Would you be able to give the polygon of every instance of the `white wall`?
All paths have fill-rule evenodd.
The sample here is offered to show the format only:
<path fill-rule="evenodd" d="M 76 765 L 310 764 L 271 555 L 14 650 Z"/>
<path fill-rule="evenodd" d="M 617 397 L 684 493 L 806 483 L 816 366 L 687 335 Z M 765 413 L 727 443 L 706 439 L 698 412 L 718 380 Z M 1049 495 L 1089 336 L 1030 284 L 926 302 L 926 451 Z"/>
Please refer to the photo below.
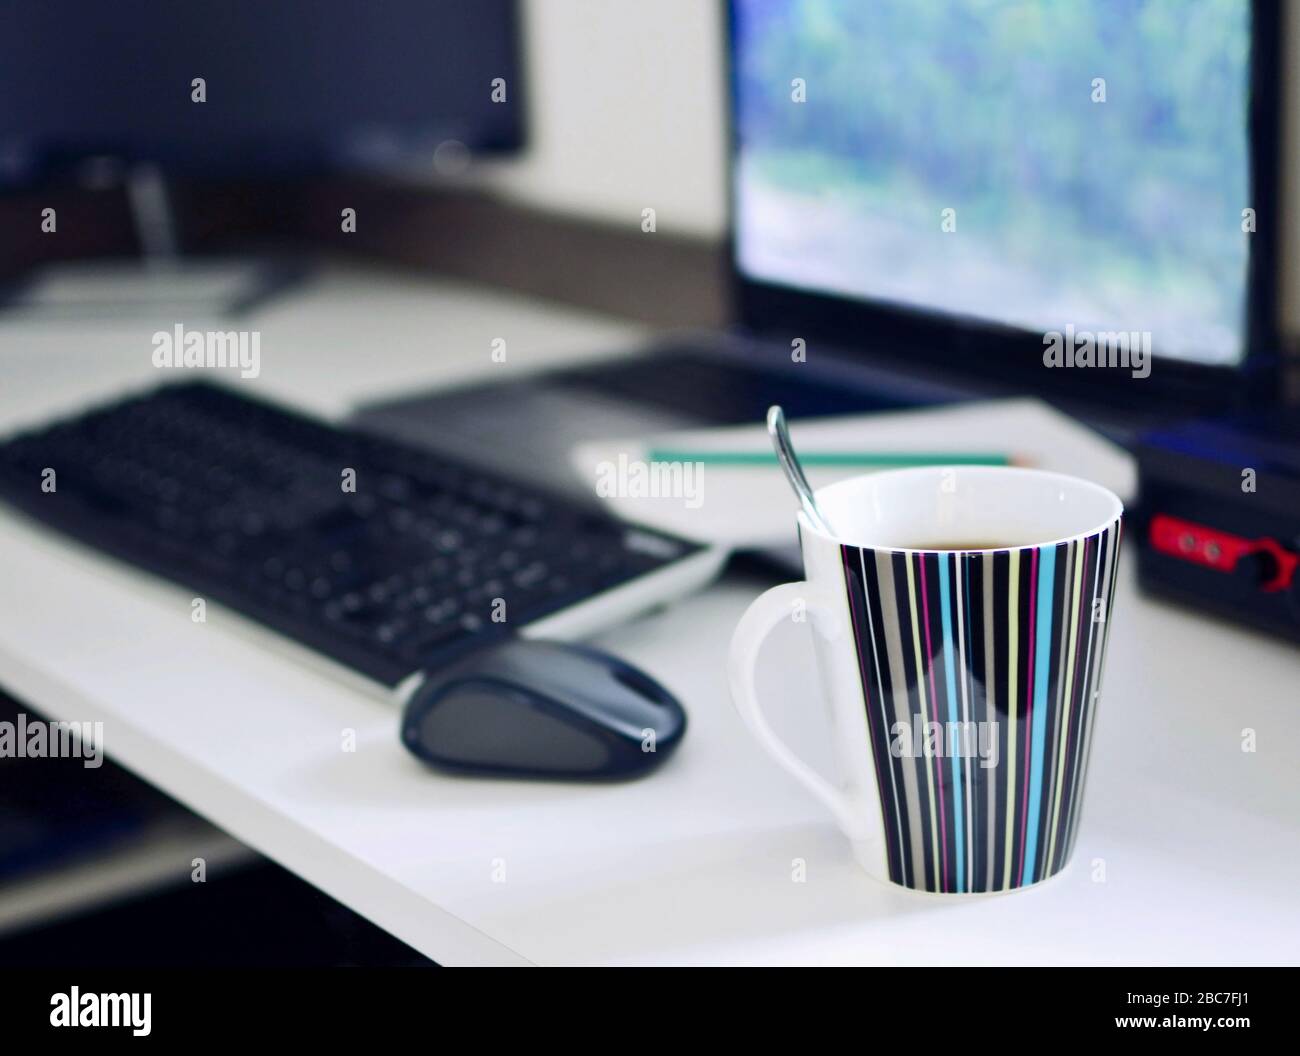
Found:
<path fill-rule="evenodd" d="M 581 214 L 613 223 L 639 226 L 642 208 L 654 207 L 659 232 L 714 237 L 725 228 L 724 9 L 720 0 L 523 0 L 530 148 L 525 158 L 499 166 L 488 178 L 507 195 L 553 211 Z"/>

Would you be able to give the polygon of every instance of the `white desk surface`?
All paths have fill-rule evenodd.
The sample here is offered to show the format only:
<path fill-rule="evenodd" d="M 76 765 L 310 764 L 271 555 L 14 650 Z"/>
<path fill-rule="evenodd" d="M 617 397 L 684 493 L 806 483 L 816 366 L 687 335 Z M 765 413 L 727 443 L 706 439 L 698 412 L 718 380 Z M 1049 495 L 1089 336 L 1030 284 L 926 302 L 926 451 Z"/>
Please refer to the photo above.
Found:
<path fill-rule="evenodd" d="M 449 779 L 424 769 L 398 744 L 396 711 L 281 656 L 227 612 L 210 606 L 206 625 L 190 622 L 190 596 L 0 513 L 0 686 L 57 719 L 104 722 L 107 752 L 193 809 L 438 961 L 446 963 L 1171 963 L 1295 963 L 1300 957 L 1300 653 L 1293 647 L 1140 597 L 1134 587 L 1130 555 L 1122 574 L 1079 848 L 1065 874 L 1025 893 L 954 900 L 905 892 L 868 879 L 822 808 L 759 752 L 728 702 L 722 662 L 732 626 L 762 584 L 731 578 L 671 609 L 608 632 L 598 642 L 658 676 L 684 700 L 692 723 L 680 751 L 648 779 L 614 786 Z M 243 326 L 262 330 L 263 373 L 252 389 L 336 415 L 357 399 L 628 347 L 642 335 L 623 324 L 480 289 L 370 272 L 332 272 L 320 284 L 267 306 Z M 161 379 L 150 363 L 150 334 L 175 320 L 104 324 L 0 324 L 0 430 Z M 768 661 L 773 719 L 818 762 L 827 758 L 813 726 L 793 722 L 809 710 L 820 716 L 803 629 L 789 627 Z M 490 362 L 492 338 L 507 338 L 507 364 Z M 356 730 L 357 751 L 341 751 L 343 730 Z M 1257 751 L 1242 752 L 1243 728 L 1255 730 Z M 806 882 L 792 881 L 792 860 L 806 861 Z"/>

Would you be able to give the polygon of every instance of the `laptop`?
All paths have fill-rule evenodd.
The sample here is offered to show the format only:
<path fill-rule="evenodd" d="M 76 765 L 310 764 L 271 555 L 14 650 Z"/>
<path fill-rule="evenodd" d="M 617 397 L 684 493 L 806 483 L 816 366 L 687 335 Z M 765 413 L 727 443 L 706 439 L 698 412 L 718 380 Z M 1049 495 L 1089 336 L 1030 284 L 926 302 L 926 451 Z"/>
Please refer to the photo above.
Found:
<path fill-rule="evenodd" d="M 579 442 L 762 419 L 768 405 L 781 402 L 790 418 L 863 413 L 973 397 L 1037 394 L 1123 441 L 1151 423 L 1265 401 L 1278 391 L 1274 289 L 1278 98 L 1277 11 L 1271 3 L 1194 3 L 1175 21 L 1119 0 L 1088 0 L 1046 13 L 1034 4 L 954 2 L 941 17 L 922 16 L 909 0 L 817 5 L 781 0 L 733 0 L 728 21 L 732 132 L 730 258 L 735 324 L 723 333 L 672 335 L 638 356 L 375 404 L 360 411 L 364 423 L 511 473 L 522 469 L 580 499 L 591 497 L 569 468 L 569 452 Z"/>

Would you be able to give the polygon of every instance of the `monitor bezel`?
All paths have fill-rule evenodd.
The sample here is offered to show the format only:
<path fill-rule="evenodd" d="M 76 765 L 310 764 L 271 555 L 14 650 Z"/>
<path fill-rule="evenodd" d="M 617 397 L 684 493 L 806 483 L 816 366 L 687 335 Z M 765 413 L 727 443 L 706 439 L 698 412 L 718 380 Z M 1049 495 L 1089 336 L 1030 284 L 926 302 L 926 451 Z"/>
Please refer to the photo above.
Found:
<path fill-rule="evenodd" d="M 997 387 L 1124 410 L 1155 407 L 1193 414 L 1280 402 L 1283 357 L 1280 349 L 1278 287 L 1282 14 L 1276 0 L 1252 0 L 1249 105 L 1248 119 L 1252 203 L 1258 226 L 1251 240 L 1247 267 L 1245 349 L 1241 364 L 1206 365 L 1160 356 L 1156 347 L 1149 377 L 1135 378 L 1125 370 L 1049 370 L 1042 365 L 1043 333 L 968 317 L 914 308 L 882 300 L 858 299 L 814 292 L 746 276 L 739 266 L 736 202 L 739 147 L 736 0 L 728 0 L 726 18 L 729 163 L 727 188 L 729 268 L 733 316 L 746 331 L 788 340 L 798 337 L 823 344 L 839 356 L 929 368 Z"/>

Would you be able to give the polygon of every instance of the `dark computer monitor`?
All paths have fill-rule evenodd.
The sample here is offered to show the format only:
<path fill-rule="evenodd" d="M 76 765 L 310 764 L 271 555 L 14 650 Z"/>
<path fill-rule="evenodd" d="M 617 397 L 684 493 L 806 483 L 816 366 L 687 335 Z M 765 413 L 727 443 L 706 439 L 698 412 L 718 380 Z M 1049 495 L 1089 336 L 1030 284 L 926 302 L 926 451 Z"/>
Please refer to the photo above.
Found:
<path fill-rule="evenodd" d="M 524 139 L 516 0 L 372 0 L 229 0 L 207 3 L 164 0 L 42 0 L 0 6 L 0 186 L 29 185 L 75 172 L 90 157 L 156 165 L 168 174 L 213 179 L 357 170 L 433 176 L 438 149 L 451 143 L 455 154 L 516 150 Z"/>
<path fill-rule="evenodd" d="M 890 0 L 871 3 L 734 0 L 731 19 L 735 148 L 733 199 L 734 254 L 741 310 L 747 322 L 769 330 L 784 327 L 982 374 L 1078 391 L 1105 386 L 1104 399 L 1143 399 L 1171 391 L 1215 398 L 1262 386 L 1277 361 L 1274 274 L 1277 215 L 1278 10 L 1270 0 L 1084 0 L 1059 4 L 1026 0 L 964 0 L 936 5 Z M 1125 381 L 1120 372 L 1044 371 L 1044 338 L 1068 331 L 1150 335 L 1150 377 Z"/>
<path fill-rule="evenodd" d="M 6 310 L 102 315 L 156 308 L 224 314 L 253 305 L 305 273 L 300 263 L 249 257 L 226 259 L 185 257 L 168 185 L 180 179 L 200 184 L 360 173 L 427 181 L 463 171 L 472 155 L 513 151 L 524 143 L 524 103 L 516 0 L 371 0 L 219 0 L 44 0 L 0 5 L 0 194 L 66 183 L 125 187 L 140 251 L 139 260 L 66 263 L 25 272 L 0 297 Z"/>

